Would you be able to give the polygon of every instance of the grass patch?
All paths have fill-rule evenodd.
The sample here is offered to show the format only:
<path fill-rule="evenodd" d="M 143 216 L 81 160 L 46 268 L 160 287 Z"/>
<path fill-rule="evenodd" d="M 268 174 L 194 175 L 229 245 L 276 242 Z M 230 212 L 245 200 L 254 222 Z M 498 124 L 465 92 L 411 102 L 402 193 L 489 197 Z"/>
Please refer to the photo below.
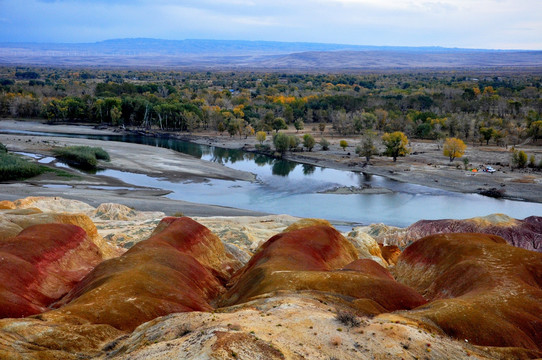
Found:
<path fill-rule="evenodd" d="M 16 155 L 0 152 L 0 181 L 23 180 L 37 176 L 47 172 L 56 174 L 56 176 L 68 178 L 77 178 L 78 176 L 65 171 L 38 164 Z"/>
<path fill-rule="evenodd" d="M 47 168 L 26 160 L 14 155 L 0 152 L 0 181 L 21 180 L 33 177 L 41 174 L 45 172 Z"/>
<path fill-rule="evenodd" d="M 57 159 L 64 161 L 76 167 L 87 169 L 96 169 L 98 160 L 110 161 L 110 156 L 106 151 L 99 147 L 77 146 L 71 146 L 69 147 L 59 148 L 53 149 L 53 153 Z"/>

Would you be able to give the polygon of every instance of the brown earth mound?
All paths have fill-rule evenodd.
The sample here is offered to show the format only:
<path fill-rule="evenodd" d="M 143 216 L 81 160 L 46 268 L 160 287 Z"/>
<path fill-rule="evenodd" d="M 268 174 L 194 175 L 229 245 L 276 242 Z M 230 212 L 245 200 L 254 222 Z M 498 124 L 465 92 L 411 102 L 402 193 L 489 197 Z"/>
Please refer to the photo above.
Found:
<path fill-rule="evenodd" d="M 255 296 L 282 290 L 293 291 L 312 290 L 346 296 L 355 299 L 367 299 L 365 313 L 373 314 L 375 308 L 391 311 L 402 309 L 410 309 L 425 303 L 424 299 L 413 290 L 396 282 L 391 278 L 386 277 L 387 270 L 371 260 L 367 262 L 356 261 L 357 255 L 354 246 L 332 227 L 325 225 L 314 225 L 276 235 L 266 242 L 243 269 L 231 280 L 232 287 L 222 298 L 221 305 L 231 305 L 245 302 Z M 363 304 L 359 302 L 360 310 L 364 310 Z"/>
<path fill-rule="evenodd" d="M 402 315 L 420 321 L 425 326 L 433 328 L 455 338 L 479 345 L 499 347 L 515 347 L 537 351 L 542 356 L 542 278 L 542 254 L 510 246 L 499 236 L 483 234 L 440 234 L 426 237 L 415 242 L 402 253 L 395 268 L 396 279 L 401 282 L 412 287 L 421 293 L 431 302 L 426 305 Z"/>

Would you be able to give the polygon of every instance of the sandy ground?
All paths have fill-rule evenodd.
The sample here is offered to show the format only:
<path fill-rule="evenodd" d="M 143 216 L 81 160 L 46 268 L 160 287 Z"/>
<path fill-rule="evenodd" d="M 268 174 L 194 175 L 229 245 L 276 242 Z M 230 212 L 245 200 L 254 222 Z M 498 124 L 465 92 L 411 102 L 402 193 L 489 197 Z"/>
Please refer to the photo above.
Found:
<path fill-rule="evenodd" d="M 391 158 L 375 156 L 368 165 L 364 165 L 364 160 L 355 154 L 355 147 L 360 139 L 338 137 L 324 133 L 324 137 L 331 142 L 330 151 L 321 151 L 318 144 L 312 152 L 288 152 L 285 157 L 291 160 L 320 166 L 384 176 L 398 181 L 412 183 L 457 192 L 473 193 L 493 188 L 504 190 L 505 197 L 542 203 L 542 172 L 529 169 L 513 170 L 508 166 L 510 155 L 509 149 L 469 145 L 465 155 L 470 161 L 470 169 L 492 164 L 497 171 L 493 174 L 482 172 L 474 173 L 463 169 L 462 158 L 450 163 L 435 143 L 418 141 L 411 142 L 412 154 L 393 162 Z M 139 187 L 122 183 L 115 179 L 85 174 L 73 179 L 68 179 L 46 174 L 26 181 L 0 185 L 0 199 L 12 200 L 35 195 L 66 197 L 83 201 L 95 206 L 105 202 L 115 202 L 146 211 L 163 211 L 168 214 L 183 213 L 190 216 L 223 216 L 261 215 L 256 212 L 225 207 L 197 204 L 164 198 L 166 191 Z M 111 156 L 111 162 L 102 164 L 107 168 L 141 173 L 174 181 L 203 181 L 207 178 L 253 181 L 254 175 L 231 169 L 218 164 L 204 161 L 166 149 L 142 145 L 82 139 L 74 139 L 58 137 L 41 137 L 6 134 L 0 134 L 0 142 L 6 145 L 10 151 L 20 151 L 45 155 L 50 154 L 51 147 L 77 144 L 103 147 Z M 87 126 L 53 126 L 32 122 L 1 120 L 0 129 L 6 129 L 74 133 L 112 134 L 118 132 L 97 129 Z M 231 148 L 244 148 L 252 151 L 257 142 L 254 137 L 242 138 L 212 133 L 182 135 L 183 139 L 199 143 Z M 538 162 L 542 157 L 542 147 L 522 146 L 522 150 L 535 155 Z M 93 189 L 94 186 L 106 186 L 129 187 L 135 189 L 101 190 Z M 338 146 L 340 139 L 346 139 L 350 145 L 344 151 Z M 370 190 L 365 189 L 342 189 L 350 194 Z M 321 137 L 319 133 L 313 133 L 317 140 Z M 381 192 L 387 189 L 375 189 L 371 191 Z M 306 132 L 300 131 L 297 135 L 301 137 Z M 71 187 L 43 187 L 67 185 Z M 270 138 L 265 143 L 272 144 Z"/>

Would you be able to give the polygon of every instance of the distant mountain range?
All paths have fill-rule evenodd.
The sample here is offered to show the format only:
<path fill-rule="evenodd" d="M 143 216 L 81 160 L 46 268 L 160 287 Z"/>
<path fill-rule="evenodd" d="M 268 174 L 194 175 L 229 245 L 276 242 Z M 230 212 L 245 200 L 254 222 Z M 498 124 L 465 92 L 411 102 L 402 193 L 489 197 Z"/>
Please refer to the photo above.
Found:
<path fill-rule="evenodd" d="M 70 66 L 144 67 L 194 69 L 222 69 L 323 71 L 397 69 L 436 69 L 514 67 L 542 68 L 542 51 L 496 50 L 450 48 L 434 47 L 395 47 L 293 42 L 206 40 L 165 40 L 141 38 L 108 40 L 94 43 L 0 43 L 0 64 L 9 65 Z"/>

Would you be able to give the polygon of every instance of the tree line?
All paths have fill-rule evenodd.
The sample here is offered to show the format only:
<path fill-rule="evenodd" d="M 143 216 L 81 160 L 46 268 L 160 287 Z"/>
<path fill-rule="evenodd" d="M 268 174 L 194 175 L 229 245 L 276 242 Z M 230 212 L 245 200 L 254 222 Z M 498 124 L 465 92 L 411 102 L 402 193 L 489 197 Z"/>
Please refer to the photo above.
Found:
<path fill-rule="evenodd" d="M 258 131 L 275 132 L 292 123 L 298 130 L 308 125 L 319 130 L 321 123 L 341 135 L 365 134 L 370 131 L 382 133 L 404 132 L 409 138 L 430 139 L 442 141 L 446 138 L 456 138 L 481 144 L 514 145 L 529 139 L 536 143 L 542 138 L 542 78 L 539 74 L 509 71 L 490 75 L 471 72 L 429 72 L 390 74 L 303 74 L 157 71 L 4 67 L 0 69 L 0 118 L 43 118 L 53 122 L 81 122 L 173 131 L 209 130 L 232 135 L 249 136 Z"/>

